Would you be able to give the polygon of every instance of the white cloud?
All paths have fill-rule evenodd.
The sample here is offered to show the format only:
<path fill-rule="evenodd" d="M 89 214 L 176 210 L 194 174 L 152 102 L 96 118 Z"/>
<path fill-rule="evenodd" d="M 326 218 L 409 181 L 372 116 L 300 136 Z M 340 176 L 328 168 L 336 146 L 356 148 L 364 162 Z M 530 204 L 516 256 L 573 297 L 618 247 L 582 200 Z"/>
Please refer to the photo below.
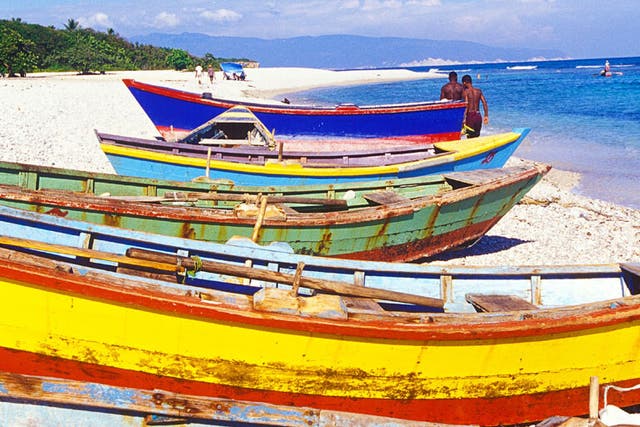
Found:
<path fill-rule="evenodd" d="M 406 4 L 408 5 L 406 6 L 417 7 L 430 7 L 441 6 L 442 4 L 441 0 L 409 0 Z"/>
<path fill-rule="evenodd" d="M 154 21 L 154 26 L 159 27 L 177 27 L 180 23 L 180 19 L 175 14 L 166 12 L 161 12 L 155 16 Z"/>
<path fill-rule="evenodd" d="M 99 12 L 91 16 L 87 17 L 79 17 L 78 21 L 82 27 L 95 28 L 93 29 L 106 28 L 113 27 L 113 25 L 107 14 Z"/>
<path fill-rule="evenodd" d="M 340 9 L 355 9 L 359 8 L 360 3 L 359 0 L 347 0 L 339 2 L 338 7 Z"/>
<path fill-rule="evenodd" d="M 208 20 L 216 22 L 236 22 L 242 19 L 242 14 L 228 9 L 217 9 L 219 10 L 212 11 L 206 10 L 200 13 L 200 16 Z"/>
<path fill-rule="evenodd" d="M 362 6 L 362 11 L 371 11 L 389 9 L 396 9 L 402 7 L 402 2 L 399 0 L 365 0 Z"/>

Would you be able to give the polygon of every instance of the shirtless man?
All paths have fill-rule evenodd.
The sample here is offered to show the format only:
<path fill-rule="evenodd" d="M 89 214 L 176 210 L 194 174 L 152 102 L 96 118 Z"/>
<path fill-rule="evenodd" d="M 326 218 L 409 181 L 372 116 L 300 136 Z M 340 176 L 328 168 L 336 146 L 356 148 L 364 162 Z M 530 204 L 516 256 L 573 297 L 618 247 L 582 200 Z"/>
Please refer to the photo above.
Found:
<path fill-rule="evenodd" d="M 465 89 L 464 93 L 467 106 L 464 124 L 466 132 L 468 138 L 479 137 L 483 122 L 487 125 L 489 123 L 488 110 L 488 104 L 481 90 L 472 86 L 472 78 L 468 75 L 466 75 L 461 79 Z M 481 101 L 483 105 L 484 115 L 484 121 L 479 111 L 479 104 Z"/>
<path fill-rule="evenodd" d="M 464 89 L 463 85 L 457 82 L 457 74 L 454 70 L 449 73 L 449 82 L 443 86 L 442 86 L 441 90 L 440 99 L 444 99 L 455 100 L 455 101 L 464 99 Z"/>

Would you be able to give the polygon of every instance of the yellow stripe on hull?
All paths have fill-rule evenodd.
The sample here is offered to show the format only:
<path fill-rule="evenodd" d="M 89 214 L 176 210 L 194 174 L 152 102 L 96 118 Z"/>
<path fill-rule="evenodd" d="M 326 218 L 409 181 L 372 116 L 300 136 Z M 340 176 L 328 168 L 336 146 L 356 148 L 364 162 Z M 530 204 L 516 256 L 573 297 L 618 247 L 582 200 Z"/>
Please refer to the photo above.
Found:
<path fill-rule="evenodd" d="M 211 160 L 209 164 L 210 169 L 226 170 L 241 173 L 249 173 L 303 176 L 344 176 L 347 171 L 349 176 L 363 176 L 385 174 L 394 174 L 398 172 L 398 165 L 362 167 L 336 168 L 305 167 L 300 162 L 268 162 L 263 165 L 259 165 Z M 185 156 L 166 154 L 139 149 L 115 146 L 106 144 L 101 144 L 104 153 L 136 158 L 142 158 L 153 161 L 195 167 L 205 169 L 207 165 L 207 159 Z"/>
<path fill-rule="evenodd" d="M 0 346 L 59 358 L 184 379 L 246 388 L 327 396 L 393 399 L 425 399 L 495 397 L 542 392 L 586 386 L 591 375 L 598 375 L 603 383 L 640 377 L 637 349 L 640 342 L 640 322 L 629 323 L 625 328 L 600 328 L 590 333 L 576 333 L 537 338 L 426 342 L 342 337 L 253 326 L 179 316 L 48 291 L 6 280 L 1 283 L 3 294 L 0 304 Z"/>
<path fill-rule="evenodd" d="M 516 140 L 520 137 L 520 134 L 513 132 L 475 138 L 450 141 L 446 141 L 434 143 L 434 146 L 440 150 L 445 151 L 452 152 L 453 159 L 458 160 L 467 158 L 484 153 L 488 153 L 492 150 L 507 144 Z"/>
<path fill-rule="evenodd" d="M 411 169 L 418 165 L 422 168 L 445 163 L 449 161 L 459 161 L 503 146 L 518 139 L 520 134 L 512 132 L 465 140 L 448 141 L 434 144 L 437 148 L 452 153 L 422 160 L 383 166 L 347 167 L 306 167 L 298 162 L 281 162 L 273 161 L 260 165 L 230 162 L 212 159 L 209 163 L 211 169 L 225 170 L 241 173 L 251 173 L 318 177 L 319 176 L 374 176 L 396 174 L 402 169 Z M 107 154 L 136 158 L 142 158 L 153 161 L 206 169 L 207 159 L 161 153 L 140 149 L 101 144 L 103 151 Z"/>

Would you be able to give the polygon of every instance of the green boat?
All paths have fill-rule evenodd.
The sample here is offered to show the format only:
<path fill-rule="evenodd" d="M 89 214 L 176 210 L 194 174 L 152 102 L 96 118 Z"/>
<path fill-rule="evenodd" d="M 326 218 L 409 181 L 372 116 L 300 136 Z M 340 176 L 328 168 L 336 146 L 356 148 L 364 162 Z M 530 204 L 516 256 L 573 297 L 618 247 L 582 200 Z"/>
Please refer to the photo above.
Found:
<path fill-rule="evenodd" d="M 480 238 L 526 194 L 551 167 L 543 164 L 437 175 L 415 178 L 342 184 L 282 187 L 241 187 L 229 182 L 189 183 L 148 179 L 4 162 L 0 162 L 0 204 L 100 224 L 173 236 L 223 243 L 235 236 L 248 237 L 261 245 L 277 241 L 287 242 L 296 253 L 358 259 L 397 261 L 408 261 L 431 256 L 455 247 L 471 244 Z"/>

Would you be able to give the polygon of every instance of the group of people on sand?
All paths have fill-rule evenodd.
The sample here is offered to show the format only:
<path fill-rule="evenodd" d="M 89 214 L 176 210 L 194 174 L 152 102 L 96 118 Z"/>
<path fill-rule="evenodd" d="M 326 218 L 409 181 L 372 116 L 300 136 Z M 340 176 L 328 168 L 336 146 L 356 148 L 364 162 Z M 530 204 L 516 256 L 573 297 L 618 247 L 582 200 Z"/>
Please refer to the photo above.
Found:
<path fill-rule="evenodd" d="M 201 65 L 197 65 L 195 68 L 195 77 L 198 82 L 198 84 L 202 84 L 203 71 L 203 67 Z M 207 74 L 210 80 L 210 84 L 212 84 L 215 79 L 215 71 L 212 65 L 210 64 L 208 65 Z"/>
<path fill-rule="evenodd" d="M 462 78 L 462 84 L 457 82 L 458 74 L 454 71 L 449 72 L 449 82 L 442 86 L 441 90 L 440 99 L 445 99 L 457 101 L 464 100 L 467 104 L 463 125 L 464 131 L 468 138 L 473 138 L 479 136 L 483 124 L 489 124 L 488 109 L 488 105 L 482 90 L 473 86 L 471 75 L 464 75 Z M 484 113 L 484 120 L 480 112 L 480 102 L 482 102 Z"/>
<path fill-rule="evenodd" d="M 236 72 L 230 73 L 223 71 L 222 73 L 223 79 L 230 80 L 246 80 L 246 75 L 243 70 L 239 73 Z M 199 85 L 201 85 L 203 80 L 204 72 L 203 68 L 200 64 L 195 67 L 195 77 Z M 211 85 L 215 79 L 215 71 L 212 65 L 210 63 L 206 72 L 209 79 Z"/>

